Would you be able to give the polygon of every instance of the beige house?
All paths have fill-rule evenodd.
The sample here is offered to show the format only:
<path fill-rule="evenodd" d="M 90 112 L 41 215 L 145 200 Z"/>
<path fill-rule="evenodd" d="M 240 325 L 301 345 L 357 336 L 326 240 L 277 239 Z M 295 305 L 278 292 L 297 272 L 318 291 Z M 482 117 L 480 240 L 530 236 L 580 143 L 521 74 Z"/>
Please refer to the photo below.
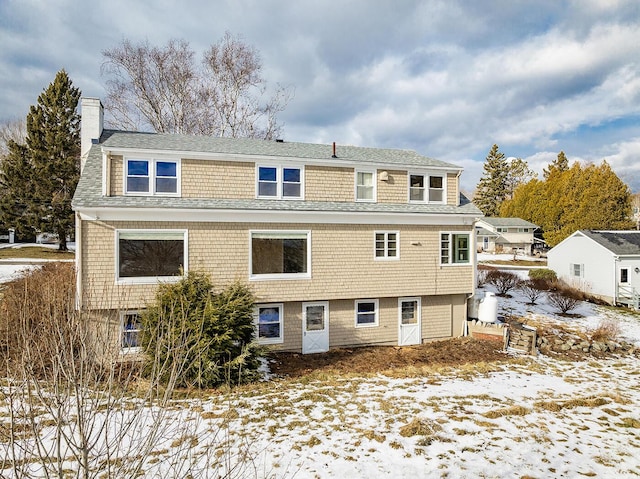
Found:
<path fill-rule="evenodd" d="M 543 244 L 542 240 L 535 238 L 534 233 L 538 226 L 520 218 L 483 217 L 478 220 L 476 224 L 476 247 L 478 251 L 511 253 L 515 250 L 524 254 L 531 255 L 534 251 L 534 245 L 537 243 Z"/>
<path fill-rule="evenodd" d="M 419 155 L 413 151 L 270 141 L 102 130 L 102 105 L 98 99 L 82 99 L 83 170 L 72 205 L 77 216 L 77 251 L 78 289 L 81 303 L 117 336 L 117 346 L 125 352 L 136 350 L 139 325 L 137 314 L 153 299 L 158 283 L 177 280 L 182 269 L 207 272 L 218 286 L 240 279 L 251 286 L 257 297 L 256 328 L 259 341 L 287 351 L 314 353 L 341 346 L 418 344 L 429 340 L 462 335 L 468 297 L 474 293 L 475 250 L 474 221 L 482 213 L 459 192 L 460 167 Z"/>

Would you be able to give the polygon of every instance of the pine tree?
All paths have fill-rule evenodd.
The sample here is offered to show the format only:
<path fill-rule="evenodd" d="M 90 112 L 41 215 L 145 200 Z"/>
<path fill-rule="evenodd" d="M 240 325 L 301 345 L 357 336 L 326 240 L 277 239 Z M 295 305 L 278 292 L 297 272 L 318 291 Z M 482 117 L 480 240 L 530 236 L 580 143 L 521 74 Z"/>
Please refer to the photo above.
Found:
<path fill-rule="evenodd" d="M 61 70 L 50 85 L 38 98 L 37 105 L 31 107 L 27 119 L 27 135 L 24 146 L 10 141 L 7 162 L 3 162 L 0 181 L 6 189 L 3 201 L 7 202 L 9 210 L 6 214 L 12 221 L 6 223 L 17 225 L 17 215 L 21 215 L 19 220 L 37 231 L 57 233 L 59 240 L 59 250 L 67 250 L 66 237 L 73 231 L 74 217 L 71 207 L 71 201 L 79 176 L 80 140 L 80 117 L 76 110 L 81 94 L 79 89 L 74 87 L 66 72 Z"/>
<path fill-rule="evenodd" d="M 479 209 L 487 216 L 498 216 L 500 211 L 500 206 L 507 196 L 506 190 L 509 167 L 504 154 L 500 152 L 497 144 L 494 144 L 486 158 L 483 168 L 484 172 L 477 186 L 474 198 L 474 202 Z"/>
<path fill-rule="evenodd" d="M 2 158 L 0 166 L 0 222 L 5 230 L 14 229 L 17 238 L 28 238 L 34 236 L 34 230 L 29 222 L 25 221 L 27 210 L 27 205 L 30 200 L 30 189 L 27 185 L 31 184 L 32 168 L 26 145 L 10 140 L 6 143 L 7 153 Z"/>

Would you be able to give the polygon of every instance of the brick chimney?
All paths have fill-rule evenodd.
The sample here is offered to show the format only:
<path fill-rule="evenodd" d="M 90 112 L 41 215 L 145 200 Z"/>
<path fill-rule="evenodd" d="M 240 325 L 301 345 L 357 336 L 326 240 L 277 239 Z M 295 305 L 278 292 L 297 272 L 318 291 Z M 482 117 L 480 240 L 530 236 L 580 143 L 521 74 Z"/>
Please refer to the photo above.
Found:
<path fill-rule="evenodd" d="M 83 169 L 88 153 L 92 145 L 98 142 L 103 130 L 103 122 L 104 112 L 102 102 L 97 98 L 81 98 L 81 169 Z"/>

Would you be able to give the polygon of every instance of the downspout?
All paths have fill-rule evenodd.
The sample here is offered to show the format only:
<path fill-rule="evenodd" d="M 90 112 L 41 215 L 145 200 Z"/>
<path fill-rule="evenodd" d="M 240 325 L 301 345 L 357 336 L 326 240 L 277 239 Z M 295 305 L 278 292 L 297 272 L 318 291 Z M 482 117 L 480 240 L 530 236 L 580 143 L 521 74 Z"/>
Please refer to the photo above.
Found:
<path fill-rule="evenodd" d="M 76 241 L 75 254 L 76 284 L 76 310 L 80 310 L 83 306 L 82 301 L 83 294 L 82 275 L 82 220 L 79 212 L 76 212 L 75 231 L 75 237 Z"/>

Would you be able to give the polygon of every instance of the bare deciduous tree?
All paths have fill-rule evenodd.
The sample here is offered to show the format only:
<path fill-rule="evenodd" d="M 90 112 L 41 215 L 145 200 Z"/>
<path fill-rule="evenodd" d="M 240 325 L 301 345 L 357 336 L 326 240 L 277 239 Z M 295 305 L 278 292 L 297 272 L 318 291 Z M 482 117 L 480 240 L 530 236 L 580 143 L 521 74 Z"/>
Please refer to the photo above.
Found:
<path fill-rule="evenodd" d="M 199 134 L 230 137 L 246 137 L 272 139 L 280 133 L 281 127 L 277 121 L 277 115 L 285 108 L 292 96 L 291 89 L 279 86 L 271 96 L 267 97 L 267 81 L 261 76 L 262 66 L 258 52 L 251 46 L 228 33 L 205 53 L 201 64 L 196 63 L 194 52 L 185 40 L 170 40 L 165 47 L 151 46 L 147 41 L 136 45 L 125 39 L 120 45 L 102 52 L 105 59 L 102 72 L 107 77 L 105 107 L 112 118 L 113 126 L 121 129 L 136 130 L 150 129 L 164 133 Z"/>
<path fill-rule="evenodd" d="M 8 144 L 11 140 L 19 144 L 23 144 L 27 135 L 26 126 L 26 122 L 23 120 L 6 120 L 0 124 L 0 162 L 9 152 Z"/>

